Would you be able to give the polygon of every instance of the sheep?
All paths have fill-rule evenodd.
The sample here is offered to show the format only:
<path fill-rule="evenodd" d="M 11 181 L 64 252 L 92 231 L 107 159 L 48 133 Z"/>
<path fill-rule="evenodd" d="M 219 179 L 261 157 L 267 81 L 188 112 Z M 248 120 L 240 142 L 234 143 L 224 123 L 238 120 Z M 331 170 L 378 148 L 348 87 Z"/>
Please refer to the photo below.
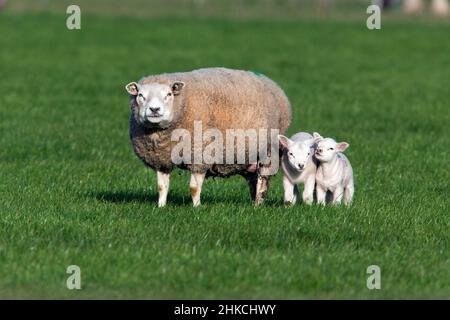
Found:
<path fill-rule="evenodd" d="M 286 132 L 291 120 L 291 107 L 288 99 L 280 87 L 269 78 L 259 73 L 223 68 L 206 68 L 187 72 L 169 73 L 144 77 L 138 82 L 131 82 L 125 86 L 130 98 L 130 137 L 134 151 L 144 164 L 157 172 L 157 183 L 159 195 L 158 207 L 166 206 L 170 174 L 176 167 L 191 171 L 190 189 L 194 207 L 200 205 L 200 196 L 203 182 L 206 177 L 213 176 L 226 177 L 237 174 L 243 176 L 249 184 L 252 199 L 256 205 L 262 204 L 268 190 L 270 177 L 276 174 L 267 160 L 272 158 L 263 159 L 259 158 L 250 163 L 254 151 L 249 150 L 249 144 L 256 141 L 254 137 L 246 136 L 244 142 L 245 162 L 226 163 L 222 162 L 213 163 L 184 161 L 175 163 L 172 159 L 174 150 L 181 141 L 195 135 L 195 125 L 199 123 L 206 129 L 214 129 L 226 136 L 227 130 L 257 130 L 261 129 L 276 130 L 277 134 Z M 208 143 L 204 140 L 199 147 L 190 148 L 183 156 L 192 159 L 199 155 Z M 276 143 L 276 162 L 279 162 L 278 140 Z M 174 140 L 173 136 L 181 131 L 186 134 Z M 234 138 L 230 141 L 234 153 Z M 274 150 L 274 140 L 270 146 Z M 269 145 L 269 140 L 264 147 Z"/>
<path fill-rule="evenodd" d="M 291 137 L 290 139 L 282 135 L 279 135 L 279 141 L 283 151 L 281 162 L 281 166 L 284 173 L 283 179 L 284 195 L 284 202 L 288 205 L 295 204 L 297 199 L 298 193 L 297 185 L 300 183 L 304 183 L 304 189 L 302 195 L 303 202 L 309 205 L 313 204 L 313 196 L 315 185 L 315 178 L 317 166 L 317 161 L 314 157 L 314 152 L 315 148 L 314 139 L 310 133 L 300 132 Z"/>
<path fill-rule="evenodd" d="M 423 0 L 404 0 L 403 5 L 403 9 L 405 13 L 410 14 L 415 14 L 420 13 L 422 12 L 424 7 Z"/>
<path fill-rule="evenodd" d="M 337 143 L 333 138 L 323 138 L 319 133 L 313 133 L 314 141 L 317 145 L 315 153 L 315 156 L 319 163 L 316 174 L 316 188 L 317 202 L 320 204 L 325 204 L 327 190 L 333 194 L 332 201 L 333 204 L 339 204 L 344 198 L 344 202 L 347 206 L 352 203 L 354 192 L 354 185 L 353 170 L 349 160 L 343 153 L 350 145 L 346 142 Z"/>
<path fill-rule="evenodd" d="M 437 16 L 446 17 L 450 15 L 450 6 L 448 0 L 433 0 L 431 7 L 432 12 Z"/>

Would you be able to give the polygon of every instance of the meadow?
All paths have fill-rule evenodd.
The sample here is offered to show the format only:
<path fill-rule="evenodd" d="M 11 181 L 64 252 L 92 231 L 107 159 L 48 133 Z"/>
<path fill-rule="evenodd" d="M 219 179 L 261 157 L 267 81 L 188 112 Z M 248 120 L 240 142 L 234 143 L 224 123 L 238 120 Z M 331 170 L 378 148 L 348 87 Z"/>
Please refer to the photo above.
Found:
<path fill-rule="evenodd" d="M 83 15 L 81 31 L 68 31 L 65 26 L 66 13 L 2 12 L 0 16 L 0 298 L 179 298 L 262 298 L 266 299 L 359 298 L 450 298 L 449 180 L 450 60 L 449 24 L 387 21 L 379 31 L 368 31 L 364 19 L 346 21 L 296 19 L 272 21 L 265 19 L 247 21 L 215 18 L 172 18 Z M 288 132 L 313 131 L 351 143 L 346 153 L 354 166 L 356 185 L 355 201 L 351 207 L 283 206 L 281 174 L 272 179 L 267 204 L 253 208 L 246 183 L 241 177 L 205 181 L 201 208 L 192 208 L 186 171 L 176 171 L 172 177 L 167 208 L 157 208 L 155 174 L 145 168 L 132 152 L 128 134 L 129 107 L 124 85 L 148 74 L 189 70 L 212 65 L 262 72 L 279 83 L 288 95 L 293 107 L 293 122 Z M 66 266 L 79 265 L 82 273 L 82 290 L 66 289 Z M 371 265 L 381 266 L 381 290 L 368 290 L 366 268 Z"/>

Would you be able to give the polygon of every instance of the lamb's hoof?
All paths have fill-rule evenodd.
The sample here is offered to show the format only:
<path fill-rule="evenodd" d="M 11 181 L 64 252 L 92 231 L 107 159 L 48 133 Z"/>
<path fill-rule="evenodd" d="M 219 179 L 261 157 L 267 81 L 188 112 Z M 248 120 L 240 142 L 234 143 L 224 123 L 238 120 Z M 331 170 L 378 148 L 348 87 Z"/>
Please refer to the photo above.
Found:
<path fill-rule="evenodd" d="M 284 205 L 287 207 L 292 207 L 296 204 L 294 202 L 288 201 L 284 201 Z"/>

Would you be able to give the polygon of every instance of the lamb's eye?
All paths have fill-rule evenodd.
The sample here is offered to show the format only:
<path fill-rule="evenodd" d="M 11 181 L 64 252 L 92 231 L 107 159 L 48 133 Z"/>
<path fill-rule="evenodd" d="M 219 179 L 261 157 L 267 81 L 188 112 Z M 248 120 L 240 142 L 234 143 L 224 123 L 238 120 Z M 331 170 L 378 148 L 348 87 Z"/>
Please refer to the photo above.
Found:
<path fill-rule="evenodd" d="M 310 153 L 308 153 L 308 156 L 310 156 Z"/>
<path fill-rule="evenodd" d="M 170 91 L 167 95 L 168 97 L 172 96 L 172 93 Z"/>
<path fill-rule="evenodd" d="M 138 94 L 138 97 L 144 99 L 145 100 L 144 96 L 142 94 Z"/>
<path fill-rule="evenodd" d="M 334 150 L 334 148 L 329 148 L 329 150 Z"/>
<path fill-rule="evenodd" d="M 293 153 L 291 152 L 288 154 L 291 156 L 293 156 Z"/>

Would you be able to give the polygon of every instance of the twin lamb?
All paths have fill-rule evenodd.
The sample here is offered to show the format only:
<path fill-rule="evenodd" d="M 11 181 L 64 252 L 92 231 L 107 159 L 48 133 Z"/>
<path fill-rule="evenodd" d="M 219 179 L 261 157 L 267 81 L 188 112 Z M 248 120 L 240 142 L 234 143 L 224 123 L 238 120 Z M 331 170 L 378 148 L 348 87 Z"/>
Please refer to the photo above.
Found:
<path fill-rule="evenodd" d="M 314 133 L 312 137 L 309 133 L 301 132 L 289 138 L 279 134 L 279 141 L 283 151 L 281 166 L 284 173 L 283 181 L 284 193 L 284 200 L 286 204 L 295 204 L 297 199 L 298 192 L 297 185 L 303 183 L 304 187 L 302 198 L 305 203 L 309 205 L 313 203 L 314 188 L 316 191 L 317 203 L 325 205 L 328 191 L 332 195 L 331 204 L 339 204 L 343 201 L 347 205 L 352 202 L 354 191 L 353 171 L 349 161 L 343 152 L 348 148 L 349 144 L 345 142 L 337 143 L 334 139 L 328 138 L 323 138 L 320 134 Z"/>

